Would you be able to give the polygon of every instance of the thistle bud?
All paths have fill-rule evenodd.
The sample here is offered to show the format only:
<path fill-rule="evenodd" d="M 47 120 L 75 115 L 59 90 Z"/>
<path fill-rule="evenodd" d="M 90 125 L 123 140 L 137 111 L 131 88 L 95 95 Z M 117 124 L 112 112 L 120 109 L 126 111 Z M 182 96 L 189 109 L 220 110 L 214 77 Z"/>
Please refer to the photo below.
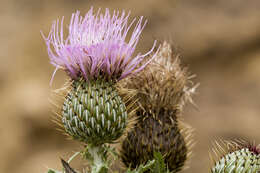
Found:
<path fill-rule="evenodd" d="M 117 93 L 116 89 L 112 81 L 95 80 L 91 80 L 87 82 L 84 80 L 77 81 L 73 81 L 72 88 L 66 97 L 63 107 L 62 114 L 63 116 L 62 121 L 64 125 L 65 129 L 73 138 L 77 139 L 86 143 L 99 144 L 106 143 L 110 143 L 118 139 L 123 133 L 126 127 L 127 119 L 127 114 L 125 105 L 120 97 Z"/>
<path fill-rule="evenodd" d="M 211 170 L 211 173 L 258 173 L 260 170 L 260 150 L 259 146 L 242 141 L 236 141 L 238 142 L 233 141 L 229 142 L 219 141 L 223 144 L 219 144 L 219 142 L 216 142 L 215 148 L 212 148 L 216 158 L 214 159 L 212 155 L 212 159 L 214 162 L 214 164 Z"/>

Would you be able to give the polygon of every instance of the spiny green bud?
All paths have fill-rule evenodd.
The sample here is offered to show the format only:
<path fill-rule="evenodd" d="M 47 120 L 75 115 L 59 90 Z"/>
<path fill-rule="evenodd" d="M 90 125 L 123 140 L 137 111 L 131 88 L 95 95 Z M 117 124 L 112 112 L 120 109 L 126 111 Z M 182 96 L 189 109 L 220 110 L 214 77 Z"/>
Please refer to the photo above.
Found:
<path fill-rule="evenodd" d="M 244 145 L 245 143 L 242 145 L 237 143 L 232 143 L 226 144 L 229 145 L 227 150 L 225 151 L 222 146 L 218 145 L 218 147 L 213 150 L 217 155 L 219 150 L 226 152 L 228 154 L 221 154 L 223 155 L 217 162 L 216 160 L 212 169 L 211 168 L 211 173 L 259 173 L 260 169 L 260 151 L 258 147 L 254 147 L 254 146 L 250 144 Z"/>
<path fill-rule="evenodd" d="M 228 154 L 223 157 L 220 161 L 216 162 L 215 168 L 214 166 L 211 171 L 213 173 L 258 173 L 256 172 L 260 171 L 260 155 L 256 155 L 248 149 L 246 148 L 239 150 Z"/>
<path fill-rule="evenodd" d="M 63 105 L 62 116 L 62 121 L 64 125 L 66 132 L 70 135 L 75 139 L 82 141 L 89 144 L 98 144 L 111 143 L 121 137 L 126 127 L 127 119 L 127 114 L 125 105 L 121 98 L 118 94 L 113 81 L 106 80 L 102 79 L 92 80 L 87 81 L 83 79 L 78 80 L 73 80 L 71 89 L 67 95 L 65 101 Z"/>

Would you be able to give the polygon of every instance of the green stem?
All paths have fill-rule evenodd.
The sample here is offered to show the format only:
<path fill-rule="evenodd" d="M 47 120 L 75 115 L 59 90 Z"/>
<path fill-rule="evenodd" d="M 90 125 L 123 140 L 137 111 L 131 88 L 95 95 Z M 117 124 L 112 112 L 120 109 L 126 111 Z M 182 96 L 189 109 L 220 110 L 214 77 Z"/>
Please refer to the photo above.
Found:
<path fill-rule="evenodd" d="M 103 151 L 102 153 L 103 147 L 101 146 L 89 146 L 88 151 L 91 156 L 92 160 L 91 173 L 107 173 L 108 171 L 108 167 L 106 161 L 106 155 Z"/>

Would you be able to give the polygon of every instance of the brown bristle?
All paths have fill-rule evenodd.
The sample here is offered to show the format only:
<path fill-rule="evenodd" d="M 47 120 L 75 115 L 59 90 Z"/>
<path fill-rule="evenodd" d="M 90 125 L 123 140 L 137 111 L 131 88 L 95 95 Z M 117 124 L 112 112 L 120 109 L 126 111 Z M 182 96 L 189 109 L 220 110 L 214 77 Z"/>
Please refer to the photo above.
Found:
<path fill-rule="evenodd" d="M 136 92 L 136 98 L 140 107 L 149 112 L 150 111 L 155 112 L 162 108 L 164 109 L 181 111 L 186 102 L 189 101 L 193 103 L 191 97 L 198 85 L 194 85 L 190 80 L 193 76 L 189 75 L 186 68 L 182 68 L 180 64 L 179 55 L 173 53 L 170 43 L 164 42 L 159 51 L 154 59 L 144 70 L 137 74 L 123 80 L 119 84 L 121 89 L 127 91 L 132 90 Z"/>
<path fill-rule="evenodd" d="M 62 109 L 62 106 L 68 93 L 71 89 L 72 80 L 71 79 L 67 79 L 67 80 L 63 86 L 62 88 L 57 89 L 53 90 L 51 94 L 51 98 L 49 99 L 51 104 L 52 104 L 52 113 L 53 111 L 52 122 L 57 125 L 56 129 L 62 133 L 64 135 L 70 139 L 72 139 L 66 132 L 64 126 L 62 122 L 62 117 L 61 113 Z"/>
<path fill-rule="evenodd" d="M 187 149 L 187 158 L 185 162 L 185 164 L 183 168 L 183 170 L 188 169 L 190 164 L 191 159 L 193 155 L 193 154 L 192 150 L 196 143 L 196 141 L 194 139 L 194 128 L 193 128 L 188 124 L 184 122 L 185 121 L 178 119 L 178 124 L 180 131 L 181 135 L 185 138 L 184 139 Z"/>

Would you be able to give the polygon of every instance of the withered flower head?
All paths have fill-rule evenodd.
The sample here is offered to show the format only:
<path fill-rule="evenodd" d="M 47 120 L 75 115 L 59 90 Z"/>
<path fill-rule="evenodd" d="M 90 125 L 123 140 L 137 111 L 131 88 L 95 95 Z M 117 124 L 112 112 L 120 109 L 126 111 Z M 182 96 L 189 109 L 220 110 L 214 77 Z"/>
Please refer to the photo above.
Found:
<path fill-rule="evenodd" d="M 181 110 L 186 102 L 189 101 L 193 103 L 191 97 L 198 85 L 194 85 L 190 79 L 195 75 L 189 75 L 186 68 L 182 68 L 180 64 L 179 56 L 173 53 L 173 50 L 171 45 L 165 41 L 160 48 L 154 59 L 143 71 L 136 75 L 132 77 L 126 79 L 121 83 L 122 87 L 127 89 L 136 91 L 136 97 L 138 100 L 140 108 L 141 107 L 146 111 L 150 112 L 157 113 L 162 109 L 167 110 Z"/>
<path fill-rule="evenodd" d="M 126 166 L 131 166 L 133 169 L 141 164 L 147 163 L 148 160 L 153 160 L 153 152 L 160 152 L 165 157 L 165 161 L 170 171 L 175 173 L 183 169 L 187 159 L 189 159 L 190 147 L 193 143 L 191 138 L 192 134 L 192 130 L 184 130 L 188 128 L 180 127 L 181 124 L 178 116 L 182 110 L 184 105 L 187 100 L 192 101 L 191 96 L 194 92 L 197 86 L 194 86 L 190 79 L 191 78 L 187 72 L 187 69 L 181 67 L 179 59 L 177 55 L 173 54 L 171 45 L 165 41 L 152 62 L 141 72 L 135 76 L 127 78 L 121 82 L 121 87 L 127 91 L 134 91 L 135 95 L 132 100 L 137 100 L 136 114 L 138 119 L 137 122 L 131 131 L 129 131 L 127 136 L 123 141 L 121 154 L 122 159 Z M 181 132 L 186 131 L 186 133 Z"/>

